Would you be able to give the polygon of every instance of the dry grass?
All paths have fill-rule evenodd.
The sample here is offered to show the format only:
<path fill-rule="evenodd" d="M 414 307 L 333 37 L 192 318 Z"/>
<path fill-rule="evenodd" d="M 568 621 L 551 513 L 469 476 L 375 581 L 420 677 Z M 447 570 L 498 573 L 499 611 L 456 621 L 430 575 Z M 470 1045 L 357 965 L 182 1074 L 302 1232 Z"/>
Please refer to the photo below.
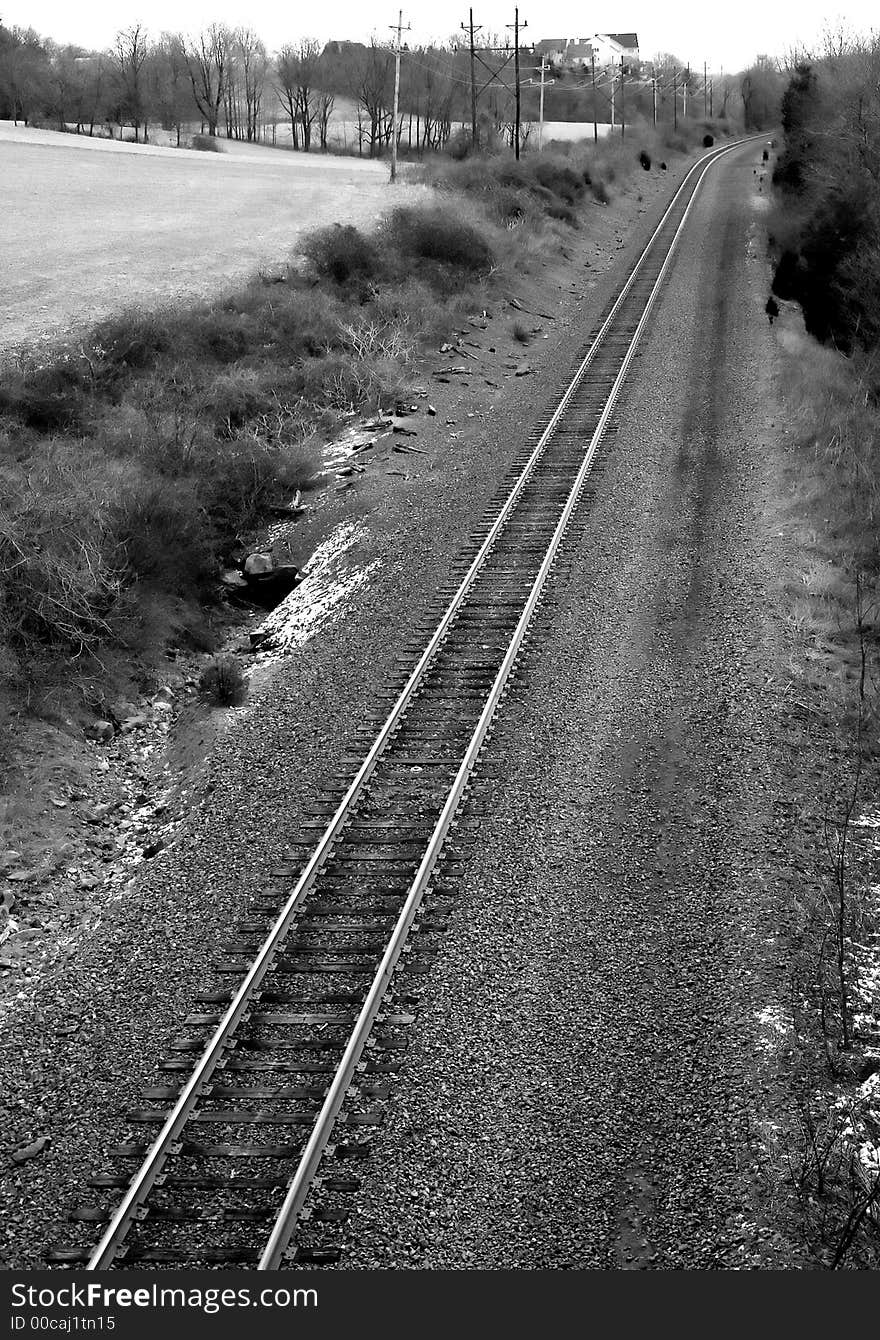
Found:
<path fill-rule="evenodd" d="M 857 583 L 863 584 L 863 600 L 871 615 L 868 630 L 873 656 L 877 645 L 877 600 L 880 590 L 880 410 L 873 395 L 874 371 L 866 360 L 853 361 L 798 332 L 787 330 L 782 337 L 785 354 L 782 390 L 789 417 L 789 429 L 795 452 L 788 515 L 803 558 L 790 583 L 790 619 L 800 645 L 800 673 L 844 703 L 852 694 L 861 672 L 861 653 L 857 631 Z"/>

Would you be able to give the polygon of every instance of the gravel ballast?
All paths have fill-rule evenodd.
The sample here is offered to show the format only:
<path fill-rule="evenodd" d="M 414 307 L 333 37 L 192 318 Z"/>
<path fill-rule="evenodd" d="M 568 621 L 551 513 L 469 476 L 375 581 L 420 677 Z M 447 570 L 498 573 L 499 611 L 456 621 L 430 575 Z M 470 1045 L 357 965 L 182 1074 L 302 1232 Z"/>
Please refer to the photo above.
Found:
<path fill-rule="evenodd" d="M 372 1166 L 348 1228 L 345 1265 L 360 1268 L 706 1268 L 792 1265 L 798 1254 L 765 1219 L 758 1188 L 758 1136 L 776 1098 L 760 1052 L 759 1015 L 786 997 L 784 933 L 789 906 L 779 877 L 785 862 L 791 780 L 781 747 L 781 579 L 787 562 L 778 521 L 783 453 L 774 420 L 773 338 L 762 315 L 767 271 L 754 246 L 753 149 L 742 149 L 712 171 L 694 210 L 595 480 L 589 522 L 571 547 L 524 668 L 528 684 L 509 701 L 489 750 L 498 779 L 475 790 L 480 836 Z"/>

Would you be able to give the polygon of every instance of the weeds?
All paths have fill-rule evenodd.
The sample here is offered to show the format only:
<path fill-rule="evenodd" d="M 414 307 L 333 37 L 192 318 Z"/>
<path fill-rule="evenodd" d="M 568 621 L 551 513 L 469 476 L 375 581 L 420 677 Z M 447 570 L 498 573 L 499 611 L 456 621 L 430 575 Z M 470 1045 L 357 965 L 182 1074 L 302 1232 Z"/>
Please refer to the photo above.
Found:
<path fill-rule="evenodd" d="M 247 685 L 242 668 L 236 658 L 230 655 L 221 655 L 213 658 L 205 667 L 200 675 L 199 692 L 204 699 L 217 705 L 226 707 L 240 705 L 245 699 L 247 692 Z"/>

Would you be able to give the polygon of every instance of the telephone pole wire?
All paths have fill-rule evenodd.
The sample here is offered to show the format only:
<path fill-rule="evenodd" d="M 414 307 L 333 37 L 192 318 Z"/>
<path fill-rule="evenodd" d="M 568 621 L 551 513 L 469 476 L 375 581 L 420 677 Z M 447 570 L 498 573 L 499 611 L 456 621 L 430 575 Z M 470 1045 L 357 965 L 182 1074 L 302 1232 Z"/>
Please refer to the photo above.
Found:
<path fill-rule="evenodd" d="M 403 17 L 401 9 L 399 13 L 398 25 L 389 25 L 396 30 L 395 59 L 395 79 L 394 90 L 390 181 L 395 182 L 397 175 L 398 134 L 398 123 L 401 53 L 402 47 Z M 410 30 L 411 25 L 407 24 L 406 32 Z"/>
<path fill-rule="evenodd" d="M 591 53 L 591 68 L 592 90 L 593 125 L 594 133 L 594 143 L 598 142 L 596 103 L 595 59 L 595 54 Z"/>
<path fill-rule="evenodd" d="M 520 158 L 521 99 L 520 78 L 519 43 L 520 26 L 524 28 L 529 26 L 525 20 L 521 26 L 519 20 L 519 9 L 515 6 L 515 20 L 513 25 L 505 25 L 509 28 L 513 26 L 515 43 L 514 56 L 515 80 L 515 131 L 514 144 L 516 161 Z"/>
<path fill-rule="evenodd" d="M 474 25 L 472 8 L 469 8 L 469 25 L 461 24 L 461 30 L 469 32 L 470 59 L 471 110 L 472 132 L 472 146 L 476 149 L 478 145 L 477 102 L 475 59 L 475 51 L 474 32 L 480 30 L 483 25 Z"/>

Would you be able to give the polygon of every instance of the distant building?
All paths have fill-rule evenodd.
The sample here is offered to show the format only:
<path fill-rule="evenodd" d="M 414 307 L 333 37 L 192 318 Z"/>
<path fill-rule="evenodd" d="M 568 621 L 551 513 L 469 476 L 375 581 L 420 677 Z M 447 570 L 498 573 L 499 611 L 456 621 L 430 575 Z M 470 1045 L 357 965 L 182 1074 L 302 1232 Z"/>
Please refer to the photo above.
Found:
<path fill-rule="evenodd" d="M 612 34 L 595 34 L 590 40 L 598 65 L 620 65 L 632 60 L 639 60 L 638 37 L 636 33 L 620 33 Z"/>
<path fill-rule="evenodd" d="M 564 59 L 564 64 L 579 68 L 585 68 L 590 66 L 594 52 L 592 43 L 583 38 L 576 41 L 572 39 L 567 46 Z"/>
<path fill-rule="evenodd" d="M 597 66 L 620 65 L 640 59 L 637 32 L 596 34 L 591 38 L 579 37 L 547 39 L 537 42 L 534 47 L 534 56 L 539 62 L 542 57 L 549 64 L 581 69 L 589 67 L 594 57 Z"/>
<path fill-rule="evenodd" d="M 534 56 L 539 59 L 543 57 L 547 63 L 561 65 L 564 60 L 568 39 L 563 37 L 555 39 L 546 39 L 534 44 Z"/>

